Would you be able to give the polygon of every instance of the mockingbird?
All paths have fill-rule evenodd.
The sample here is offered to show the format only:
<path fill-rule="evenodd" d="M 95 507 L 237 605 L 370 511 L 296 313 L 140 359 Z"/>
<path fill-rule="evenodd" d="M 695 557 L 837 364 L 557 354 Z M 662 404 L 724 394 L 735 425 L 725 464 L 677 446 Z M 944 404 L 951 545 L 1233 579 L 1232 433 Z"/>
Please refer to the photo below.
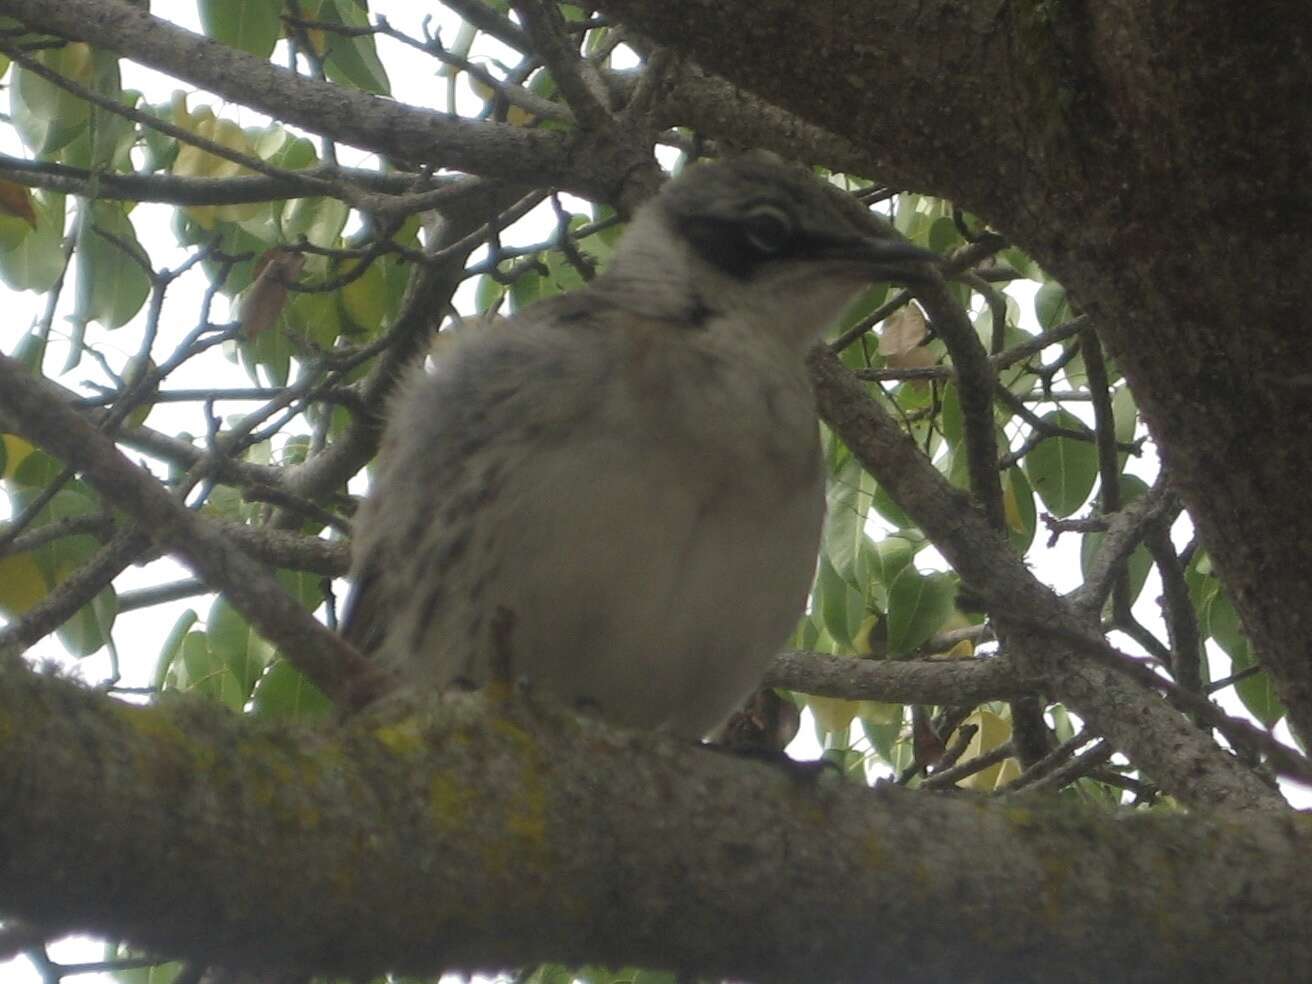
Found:
<path fill-rule="evenodd" d="M 912 281 L 935 256 L 896 239 L 849 197 L 798 168 L 756 156 L 694 166 L 637 213 L 606 271 L 581 290 L 534 304 L 504 322 L 459 331 L 455 340 L 397 389 L 373 487 L 355 522 L 353 594 L 343 624 L 347 638 L 379 659 L 407 689 L 481 685 L 501 673 L 623 724 L 701 738 L 719 726 L 760 683 L 766 665 L 797 622 L 813 573 L 824 506 L 815 404 L 802 360 L 808 347 L 861 287 L 873 279 Z"/>

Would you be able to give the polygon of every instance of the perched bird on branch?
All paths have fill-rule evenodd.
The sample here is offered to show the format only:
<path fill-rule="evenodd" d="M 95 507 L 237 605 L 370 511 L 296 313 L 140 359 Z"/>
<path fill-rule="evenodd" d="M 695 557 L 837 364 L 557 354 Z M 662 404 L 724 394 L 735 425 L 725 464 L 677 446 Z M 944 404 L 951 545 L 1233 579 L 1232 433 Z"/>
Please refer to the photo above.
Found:
<path fill-rule="evenodd" d="M 505 321 L 466 330 L 397 390 L 374 483 L 355 523 L 353 590 L 343 625 L 348 640 L 377 657 L 405 688 L 477 687 L 502 675 L 626 725 L 700 738 L 717 728 L 760 683 L 764 668 L 795 625 L 813 575 L 823 511 L 823 483 L 814 402 L 804 365 L 805 352 L 859 290 L 874 279 L 913 282 L 936 257 L 898 239 L 854 200 L 800 168 L 751 155 L 729 162 L 694 165 L 636 213 L 607 270 L 579 291 L 533 304 Z"/>

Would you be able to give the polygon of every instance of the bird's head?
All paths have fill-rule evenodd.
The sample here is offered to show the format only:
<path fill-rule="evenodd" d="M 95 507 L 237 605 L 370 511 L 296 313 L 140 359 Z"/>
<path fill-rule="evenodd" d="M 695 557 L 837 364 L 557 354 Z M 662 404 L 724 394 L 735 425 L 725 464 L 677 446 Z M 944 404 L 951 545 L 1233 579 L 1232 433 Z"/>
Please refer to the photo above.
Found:
<path fill-rule="evenodd" d="M 802 168 L 765 155 L 751 154 L 729 161 L 694 165 L 669 183 L 636 217 L 616 262 L 629 284 L 655 276 L 671 294 L 681 290 L 694 296 L 684 298 L 695 310 L 744 313 L 757 325 L 805 348 L 864 286 L 875 281 L 911 284 L 927 277 L 926 264 L 939 262 L 939 257 L 901 239 L 852 198 Z"/>

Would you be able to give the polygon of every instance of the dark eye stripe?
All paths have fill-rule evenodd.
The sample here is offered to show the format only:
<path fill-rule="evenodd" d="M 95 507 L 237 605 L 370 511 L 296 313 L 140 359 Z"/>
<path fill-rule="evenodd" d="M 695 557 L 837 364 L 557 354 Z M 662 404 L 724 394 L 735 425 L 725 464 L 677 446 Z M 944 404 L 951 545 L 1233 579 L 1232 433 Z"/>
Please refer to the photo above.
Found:
<path fill-rule="evenodd" d="M 807 251 L 804 237 L 792 234 L 776 249 L 764 250 L 761 243 L 754 241 L 745 222 L 725 219 L 689 216 L 682 222 L 680 230 L 701 257 L 736 279 L 749 279 L 757 269 L 772 262 L 797 256 Z"/>

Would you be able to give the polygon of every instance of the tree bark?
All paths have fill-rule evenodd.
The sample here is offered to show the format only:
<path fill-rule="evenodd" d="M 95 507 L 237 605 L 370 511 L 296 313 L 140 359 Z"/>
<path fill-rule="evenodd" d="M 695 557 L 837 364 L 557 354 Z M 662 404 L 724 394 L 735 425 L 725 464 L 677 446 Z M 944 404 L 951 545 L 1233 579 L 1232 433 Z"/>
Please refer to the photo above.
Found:
<path fill-rule="evenodd" d="M 1312 958 L 1312 833 L 1292 815 L 1227 820 L 1171 813 L 1123 817 L 1053 804 L 863 788 L 831 774 L 748 761 L 656 735 L 624 733 L 538 705 L 460 695 L 390 722 L 359 720 L 343 731 L 306 731 L 232 714 L 204 700 L 177 699 L 154 707 L 128 706 L 0 659 L 0 916 L 19 914 L 45 931 L 90 930 L 174 955 L 239 967 L 298 970 L 365 979 L 388 969 L 419 974 L 550 961 L 634 964 L 763 981 L 830 980 L 996 980 L 1295 980 Z"/>

